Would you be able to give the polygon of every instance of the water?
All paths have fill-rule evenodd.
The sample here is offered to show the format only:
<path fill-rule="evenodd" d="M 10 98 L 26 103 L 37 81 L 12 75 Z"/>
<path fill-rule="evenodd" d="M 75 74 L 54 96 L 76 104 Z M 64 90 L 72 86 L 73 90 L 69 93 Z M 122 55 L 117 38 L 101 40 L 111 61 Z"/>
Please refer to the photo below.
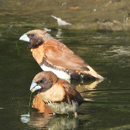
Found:
<path fill-rule="evenodd" d="M 0 71 L 1 69 L 0 78 L 0 129 L 7 130 L 7 129 L 14 130 L 20 129 L 18 130 L 54 129 L 52 130 L 68 129 L 87 130 L 85 129 L 94 130 L 126 130 L 130 129 L 130 84 L 130 75 L 129 71 L 130 67 L 130 43 L 129 45 L 130 37 L 129 32 L 121 31 L 123 32 L 99 31 L 90 31 L 82 28 L 78 29 L 74 29 L 70 27 L 65 27 L 60 30 L 56 23 L 53 26 L 53 21 L 49 21 L 47 22 L 45 16 L 43 21 L 46 21 L 46 23 L 38 22 L 38 19 L 42 19 L 42 12 L 36 20 L 33 14 L 30 9 L 30 14 L 23 14 L 23 9 L 16 7 L 16 3 L 13 5 L 10 0 L 10 5 L 6 9 L 4 5 L 7 1 L 2 1 L 1 9 L 0 32 Z M 32 57 L 31 53 L 24 42 L 18 40 L 21 35 L 27 31 L 36 28 L 43 28 L 46 27 L 52 30 L 50 34 L 64 43 L 78 55 L 81 57 L 100 74 L 105 77 L 105 80 L 101 82 L 84 82 L 83 85 L 79 85 L 77 81 L 73 81 L 74 86 L 81 94 L 84 98 L 88 98 L 94 100 L 93 102 L 85 103 L 80 106 L 78 118 L 74 119 L 72 115 L 68 116 L 64 115 L 59 116 L 45 115 L 39 113 L 31 109 L 30 115 L 28 115 L 29 100 L 30 94 L 29 88 L 33 77 L 37 73 L 41 71 L 40 67 L 37 64 Z M 30 15 L 34 22 L 31 22 L 31 19 L 26 18 Z M 48 10 L 46 6 L 46 13 L 50 14 Z M 17 6 L 22 2 L 18 1 Z M 22 16 L 18 14 L 22 11 Z M 15 8 L 11 9 L 14 5 Z M 47 14 L 47 19 L 49 17 Z"/>

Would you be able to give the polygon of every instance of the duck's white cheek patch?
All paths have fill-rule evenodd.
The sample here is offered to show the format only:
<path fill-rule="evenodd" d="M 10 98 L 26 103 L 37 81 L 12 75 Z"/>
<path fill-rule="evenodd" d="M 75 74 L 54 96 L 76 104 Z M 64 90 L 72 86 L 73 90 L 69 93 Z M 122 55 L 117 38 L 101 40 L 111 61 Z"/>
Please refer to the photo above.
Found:
<path fill-rule="evenodd" d="M 39 66 L 45 71 L 50 71 L 57 75 L 57 77 L 65 80 L 69 82 L 70 84 L 70 75 L 63 71 L 54 69 L 46 66 L 43 64 Z"/>

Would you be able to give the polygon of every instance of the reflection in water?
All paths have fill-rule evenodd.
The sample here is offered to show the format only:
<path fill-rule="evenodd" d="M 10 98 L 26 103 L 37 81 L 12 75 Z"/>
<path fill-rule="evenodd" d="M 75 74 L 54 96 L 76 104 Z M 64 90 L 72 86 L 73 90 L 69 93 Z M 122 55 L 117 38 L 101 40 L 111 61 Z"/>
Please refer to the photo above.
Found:
<path fill-rule="evenodd" d="M 103 81 L 104 80 L 97 80 L 95 81 L 86 83 L 82 85 L 80 84 L 76 85 L 76 90 L 79 92 L 81 92 L 89 90 L 95 90 L 97 85 Z"/>
<path fill-rule="evenodd" d="M 23 120 L 21 117 L 21 122 L 23 123 L 27 123 L 29 126 L 37 129 L 41 129 L 39 130 L 46 128 L 50 130 L 61 130 L 62 128 L 62 130 L 66 129 L 64 130 L 68 129 L 69 130 L 74 129 L 78 127 L 78 118 L 74 118 L 72 115 L 72 117 L 67 115 L 60 115 L 54 116 L 51 114 L 41 114 L 36 112 L 32 112 L 30 116 L 31 117 L 27 117 L 28 118 Z M 29 120 L 26 122 L 25 121 L 25 120 Z M 24 115 L 26 116 L 26 114 Z"/>
<path fill-rule="evenodd" d="M 30 120 L 30 115 L 28 114 L 24 114 L 20 116 L 22 117 L 20 118 L 22 123 L 28 123 Z"/>
<path fill-rule="evenodd" d="M 64 130 L 68 129 L 66 130 L 72 130 L 77 128 L 79 124 L 78 120 L 79 122 L 78 118 L 63 116 L 59 115 L 61 116 L 54 117 L 52 120 L 51 119 L 48 126 L 49 130 L 62 130 L 60 129 Z"/>
<path fill-rule="evenodd" d="M 58 29 L 58 31 L 56 35 L 56 39 L 57 37 L 59 40 L 63 37 L 61 37 L 62 33 L 62 29 Z"/>
<path fill-rule="evenodd" d="M 129 46 L 125 46 L 113 45 L 112 47 L 108 49 L 105 55 L 106 58 L 110 60 L 116 61 L 114 64 L 120 63 L 120 67 L 129 67 L 130 66 L 129 62 L 130 64 L 130 57 L 129 59 L 130 55 L 130 47 Z M 112 63 L 113 65 L 113 62 Z"/>
<path fill-rule="evenodd" d="M 30 116 L 30 120 L 27 124 L 32 127 L 35 128 L 39 129 L 47 127 L 47 125 L 51 118 L 52 120 L 53 116 L 50 114 L 41 114 L 36 112 L 32 112 Z"/>
<path fill-rule="evenodd" d="M 87 97 L 91 96 L 92 96 L 93 92 L 93 90 L 96 90 L 97 85 L 103 81 L 104 80 L 95 80 L 97 81 L 89 82 L 87 84 L 79 85 L 81 84 L 76 85 L 75 89 L 76 87 L 76 89 L 81 95 L 83 97 L 86 99 L 87 98 L 87 101 L 95 101 L 90 98 Z"/>
<path fill-rule="evenodd" d="M 81 84 L 80 85 L 77 81 L 77 83 L 72 81 L 72 86 L 80 93 L 83 98 L 87 98 L 88 94 L 90 96 L 92 92 L 93 94 L 93 90 L 96 90 L 97 85 L 103 81 L 103 79 L 101 80 L 89 81 L 85 81 Z"/>
<path fill-rule="evenodd" d="M 126 46 L 119 46 L 113 45 L 107 52 L 111 53 L 113 55 L 110 55 L 114 57 L 115 56 L 122 56 L 123 55 L 130 56 L 130 50 L 129 52 L 130 48 L 130 47 Z"/>

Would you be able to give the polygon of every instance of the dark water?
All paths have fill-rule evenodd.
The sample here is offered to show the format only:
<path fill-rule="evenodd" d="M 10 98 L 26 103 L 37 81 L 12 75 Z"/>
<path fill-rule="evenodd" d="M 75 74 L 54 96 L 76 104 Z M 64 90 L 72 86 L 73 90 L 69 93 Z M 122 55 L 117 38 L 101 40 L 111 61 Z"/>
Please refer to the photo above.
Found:
<path fill-rule="evenodd" d="M 8 130 L 6 129 L 14 130 L 30 130 L 43 129 L 58 130 L 65 129 L 72 130 L 70 129 L 83 130 L 126 130 L 130 129 L 130 42 L 130 36 L 129 32 L 92 31 L 81 29 L 77 30 L 67 27 L 59 29 L 60 28 L 49 21 L 42 25 L 38 25 L 38 20 L 33 20 L 32 24 L 28 19 L 29 15 L 27 14 L 21 17 L 18 12 L 23 12 L 22 8 L 18 9 L 19 7 L 10 9 L 5 8 L 6 1 L 2 1 L 0 4 L 1 8 L 0 33 L 0 71 L 1 69 L 0 78 L 0 130 Z M 21 35 L 27 31 L 38 27 L 42 28 L 46 27 L 51 29 L 51 35 L 58 39 L 64 43 L 78 55 L 81 57 L 99 73 L 106 78 L 105 80 L 99 83 L 98 81 L 92 82 L 86 82 L 85 81 L 83 85 L 79 85 L 77 81 L 73 81 L 73 84 L 78 84 L 74 87 L 81 93 L 84 98 L 89 98 L 95 101 L 89 103 L 85 103 L 80 106 L 79 112 L 79 116 L 76 120 L 73 116 L 68 116 L 64 115 L 58 116 L 43 115 L 31 109 L 30 117 L 26 117 L 29 111 L 29 101 L 30 93 L 29 89 L 31 81 L 35 74 L 42 70 L 40 68 L 37 64 L 32 57 L 30 50 L 27 47 L 25 43 L 18 40 Z M 35 19 L 35 17 L 31 14 L 31 18 Z M 59 35 L 58 31 L 63 32 Z M 13 4 L 9 1 L 12 6 L 13 8 Z M 45 11 L 47 13 L 49 9 Z M 19 5 L 21 1 L 17 4 Z"/>

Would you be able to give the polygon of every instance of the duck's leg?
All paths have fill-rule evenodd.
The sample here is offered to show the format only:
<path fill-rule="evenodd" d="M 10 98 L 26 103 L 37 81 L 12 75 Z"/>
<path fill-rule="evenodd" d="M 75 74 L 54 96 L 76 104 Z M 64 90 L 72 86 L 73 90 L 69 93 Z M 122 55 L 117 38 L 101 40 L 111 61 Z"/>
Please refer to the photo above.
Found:
<path fill-rule="evenodd" d="M 78 117 L 78 113 L 76 112 L 74 112 L 74 117 L 77 118 Z"/>
<path fill-rule="evenodd" d="M 84 81 L 84 75 L 82 74 L 80 74 L 80 84 L 83 85 Z"/>
<path fill-rule="evenodd" d="M 52 115 L 56 115 L 55 111 L 54 113 L 53 111 Z"/>

